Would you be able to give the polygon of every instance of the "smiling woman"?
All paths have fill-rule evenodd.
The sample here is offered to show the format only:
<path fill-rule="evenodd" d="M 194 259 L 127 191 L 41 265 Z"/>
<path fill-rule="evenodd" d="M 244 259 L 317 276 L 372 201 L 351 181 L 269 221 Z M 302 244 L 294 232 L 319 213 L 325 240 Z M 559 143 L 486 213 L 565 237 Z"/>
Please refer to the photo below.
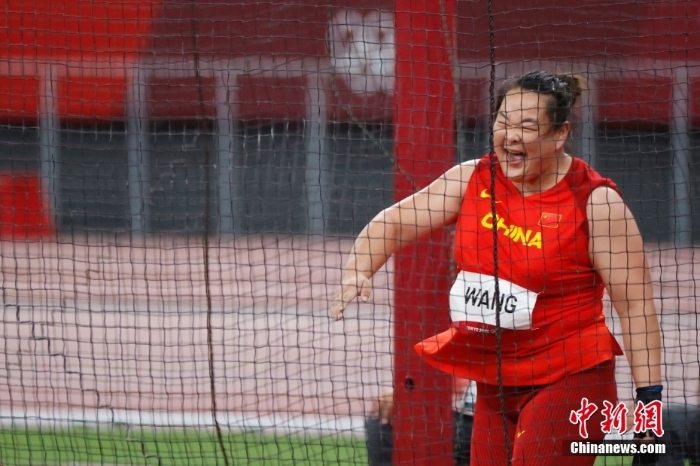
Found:
<path fill-rule="evenodd" d="M 424 189 L 379 213 L 358 236 L 330 311 L 335 320 L 341 319 L 346 306 L 358 296 L 367 301 L 371 290 L 371 277 L 397 249 L 440 228 L 455 224 L 455 262 L 459 271 L 449 297 L 452 328 L 415 346 L 417 351 L 432 365 L 455 376 L 476 381 L 479 395 L 475 410 L 471 465 L 486 465 L 592 465 L 595 457 L 562 457 L 561 442 L 580 439 L 579 426 L 569 420 L 571 412 L 581 406 L 583 400 L 600 408 L 589 418 L 588 440 L 602 440 L 603 401 L 617 402 L 614 358 L 623 353 L 606 325 L 603 310 L 603 294 L 606 287 L 620 319 L 622 334 L 639 400 L 645 404 L 661 398 L 660 334 L 641 236 L 636 223 L 613 183 L 564 150 L 570 131 L 569 117 L 581 89 L 576 78 L 536 71 L 507 82 L 500 91 L 493 129 L 495 167 L 489 155 L 455 166 Z M 504 433 L 502 415 L 508 428 Z"/>

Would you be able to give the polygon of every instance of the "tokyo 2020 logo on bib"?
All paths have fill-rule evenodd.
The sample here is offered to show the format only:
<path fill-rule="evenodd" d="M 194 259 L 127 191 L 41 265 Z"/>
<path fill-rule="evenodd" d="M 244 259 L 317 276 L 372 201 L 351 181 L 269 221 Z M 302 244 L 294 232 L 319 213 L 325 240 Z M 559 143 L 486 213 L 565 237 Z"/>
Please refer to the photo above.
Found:
<path fill-rule="evenodd" d="M 383 92 L 389 94 L 393 92 L 394 84 L 395 56 L 395 31 L 394 14 L 384 11 L 372 10 L 367 12 L 351 9 L 341 9 L 333 16 L 329 35 L 330 41 L 329 48 L 332 67 L 337 76 L 345 81 L 353 93 L 368 95 Z"/>

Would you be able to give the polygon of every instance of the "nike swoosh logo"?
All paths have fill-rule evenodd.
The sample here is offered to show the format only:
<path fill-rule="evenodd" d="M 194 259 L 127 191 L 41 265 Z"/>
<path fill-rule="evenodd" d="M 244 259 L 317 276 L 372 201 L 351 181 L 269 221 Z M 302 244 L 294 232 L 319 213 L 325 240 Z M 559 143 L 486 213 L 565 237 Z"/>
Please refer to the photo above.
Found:
<path fill-rule="evenodd" d="M 488 190 L 487 189 L 483 189 L 480 194 L 480 197 L 483 198 L 491 198 L 491 196 Z M 496 201 L 496 203 L 501 203 L 501 201 Z"/>
<path fill-rule="evenodd" d="M 519 438 L 525 433 L 525 431 L 522 431 L 518 432 L 516 437 Z"/>

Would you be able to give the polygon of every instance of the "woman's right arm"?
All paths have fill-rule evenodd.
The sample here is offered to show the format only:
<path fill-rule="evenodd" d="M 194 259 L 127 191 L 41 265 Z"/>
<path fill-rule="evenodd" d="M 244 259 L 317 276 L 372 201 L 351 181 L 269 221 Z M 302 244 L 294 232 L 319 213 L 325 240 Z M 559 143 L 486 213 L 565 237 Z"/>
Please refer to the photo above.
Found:
<path fill-rule="evenodd" d="M 454 223 L 460 210 L 466 187 L 478 161 L 474 160 L 455 166 L 425 188 L 381 212 L 370 221 L 357 238 L 343 272 L 341 289 L 336 293 L 330 312 L 335 321 L 342 319 L 342 313 L 350 302 L 360 295 L 365 302 L 369 297 L 371 290 L 371 278 L 386 262 L 390 256 L 404 246 L 430 234 L 430 232 Z"/>

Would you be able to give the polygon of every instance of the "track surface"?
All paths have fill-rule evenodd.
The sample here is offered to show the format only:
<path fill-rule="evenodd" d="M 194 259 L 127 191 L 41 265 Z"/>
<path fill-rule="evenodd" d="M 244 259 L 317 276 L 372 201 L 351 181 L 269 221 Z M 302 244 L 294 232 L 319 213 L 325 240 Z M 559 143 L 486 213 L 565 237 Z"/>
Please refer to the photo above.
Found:
<path fill-rule="evenodd" d="M 22 413 L 106 410 L 132 410 L 143 413 L 210 413 L 211 402 L 206 325 L 206 297 L 201 240 L 157 236 L 148 239 L 72 237 L 55 242 L 0 243 L 0 281 L 3 303 L 0 331 L 0 408 L 14 417 Z M 372 399 L 392 384 L 391 264 L 375 277 L 373 298 L 359 309 L 353 304 L 343 322 L 332 322 L 327 316 L 328 303 L 340 278 L 340 269 L 352 244 L 347 240 L 264 237 L 214 240 L 210 252 L 215 385 L 219 412 L 263 417 L 283 413 L 290 416 L 317 415 L 341 418 L 364 415 Z M 699 357 L 697 305 L 700 292 L 700 249 L 675 250 L 672 246 L 652 245 L 648 254 L 664 333 L 666 382 L 672 402 L 696 401 Z M 619 396 L 624 402 L 632 398 L 632 387 L 626 363 L 623 358 L 618 359 Z M 616 334 L 620 325 L 612 318 L 608 323 Z"/>

